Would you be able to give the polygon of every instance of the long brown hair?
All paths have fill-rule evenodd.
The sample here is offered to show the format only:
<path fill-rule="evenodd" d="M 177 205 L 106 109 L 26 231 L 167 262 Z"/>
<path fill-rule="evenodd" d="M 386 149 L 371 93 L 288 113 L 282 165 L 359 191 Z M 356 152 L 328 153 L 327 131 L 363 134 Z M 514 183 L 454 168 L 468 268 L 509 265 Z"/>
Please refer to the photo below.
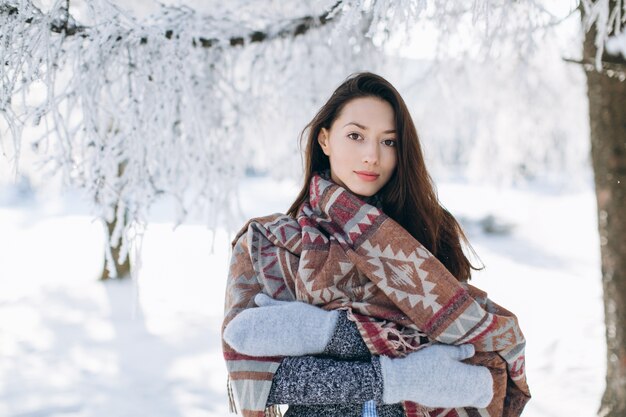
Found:
<path fill-rule="evenodd" d="M 463 252 L 462 242 L 474 253 L 465 235 L 456 219 L 440 204 L 433 182 L 425 166 L 422 150 L 416 129 L 405 102 L 397 91 L 387 80 L 373 73 L 364 72 L 351 75 L 337 88 L 311 121 L 303 130 L 300 137 L 301 142 L 307 138 L 304 160 L 305 179 L 302 189 L 286 214 L 295 218 L 299 207 L 308 199 L 310 182 L 314 174 L 330 168 L 329 158 L 323 153 L 317 139 L 322 128 L 329 129 L 344 107 L 351 100 L 362 97 L 376 97 L 388 102 L 394 110 L 398 161 L 396 169 L 390 180 L 379 192 L 384 212 L 402 226 L 444 264 L 449 271 L 461 282 L 470 279 L 471 269 L 480 269 L 473 266 Z"/>

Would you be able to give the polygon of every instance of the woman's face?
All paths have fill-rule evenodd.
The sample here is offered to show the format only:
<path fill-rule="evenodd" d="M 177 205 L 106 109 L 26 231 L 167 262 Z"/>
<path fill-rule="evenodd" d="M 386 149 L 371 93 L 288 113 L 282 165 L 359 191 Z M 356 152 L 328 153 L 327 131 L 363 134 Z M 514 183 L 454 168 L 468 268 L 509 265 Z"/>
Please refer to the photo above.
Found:
<path fill-rule="evenodd" d="M 318 141 L 324 153 L 329 157 L 332 180 L 357 195 L 367 197 L 374 195 L 389 181 L 397 165 L 397 142 L 394 113 L 392 106 L 386 101 L 373 97 L 365 97 L 351 100 L 345 104 L 341 112 L 329 129 L 322 128 L 318 136 Z"/>

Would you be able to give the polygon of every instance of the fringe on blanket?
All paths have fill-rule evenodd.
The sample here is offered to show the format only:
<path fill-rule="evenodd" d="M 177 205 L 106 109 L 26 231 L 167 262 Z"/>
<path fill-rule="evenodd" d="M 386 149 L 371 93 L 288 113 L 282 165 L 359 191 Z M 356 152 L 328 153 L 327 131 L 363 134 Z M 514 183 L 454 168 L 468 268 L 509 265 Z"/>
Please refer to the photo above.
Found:
<path fill-rule="evenodd" d="M 265 409 L 265 417 L 283 417 L 282 413 L 278 405 L 273 405 Z"/>
<path fill-rule="evenodd" d="M 227 379 L 227 390 L 229 406 L 229 412 L 233 414 L 238 414 L 235 401 L 233 392 L 230 380 L 230 376 L 228 376 Z"/>
<path fill-rule="evenodd" d="M 233 414 L 238 414 L 235 400 L 230 379 L 230 375 L 227 378 L 227 391 L 229 406 L 229 412 Z M 282 413 L 278 405 L 272 405 L 274 406 L 267 407 L 265 411 L 265 417 L 283 417 Z"/>

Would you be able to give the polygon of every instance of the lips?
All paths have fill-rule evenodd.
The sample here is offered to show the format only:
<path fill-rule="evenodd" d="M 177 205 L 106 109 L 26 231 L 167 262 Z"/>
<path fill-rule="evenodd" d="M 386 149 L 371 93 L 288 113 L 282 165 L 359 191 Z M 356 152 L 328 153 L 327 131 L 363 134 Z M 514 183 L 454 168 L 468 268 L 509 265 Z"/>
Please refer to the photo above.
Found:
<path fill-rule="evenodd" d="M 371 182 L 377 180 L 379 176 L 379 174 L 373 172 L 367 171 L 354 171 L 357 176 L 361 179 L 365 181 Z"/>

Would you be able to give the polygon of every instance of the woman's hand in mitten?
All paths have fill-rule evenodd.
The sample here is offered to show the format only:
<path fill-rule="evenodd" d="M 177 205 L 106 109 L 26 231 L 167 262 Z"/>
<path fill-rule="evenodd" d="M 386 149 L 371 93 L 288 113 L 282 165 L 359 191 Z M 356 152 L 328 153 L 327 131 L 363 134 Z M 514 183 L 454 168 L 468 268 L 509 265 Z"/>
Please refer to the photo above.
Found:
<path fill-rule="evenodd" d="M 474 346 L 467 344 L 462 346 L 442 345 L 432 345 L 410 354 L 403 358 L 392 359 L 384 356 L 380 356 L 380 361 L 383 378 L 383 401 L 389 404 L 405 401 L 412 401 L 428 407 L 440 408 L 471 407 L 484 408 L 491 402 L 493 395 L 493 379 L 487 367 L 466 364 L 460 361 L 474 356 Z"/>
<path fill-rule="evenodd" d="M 298 356 L 322 353 L 332 337 L 338 317 L 338 311 L 329 311 L 298 301 L 277 301 L 264 294 L 258 294 L 255 298 L 255 302 L 259 307 L 246 309 L 229 322 L 224 331 L 224 340 L 236 351 L 243 354 L 253 356 Z"/>

